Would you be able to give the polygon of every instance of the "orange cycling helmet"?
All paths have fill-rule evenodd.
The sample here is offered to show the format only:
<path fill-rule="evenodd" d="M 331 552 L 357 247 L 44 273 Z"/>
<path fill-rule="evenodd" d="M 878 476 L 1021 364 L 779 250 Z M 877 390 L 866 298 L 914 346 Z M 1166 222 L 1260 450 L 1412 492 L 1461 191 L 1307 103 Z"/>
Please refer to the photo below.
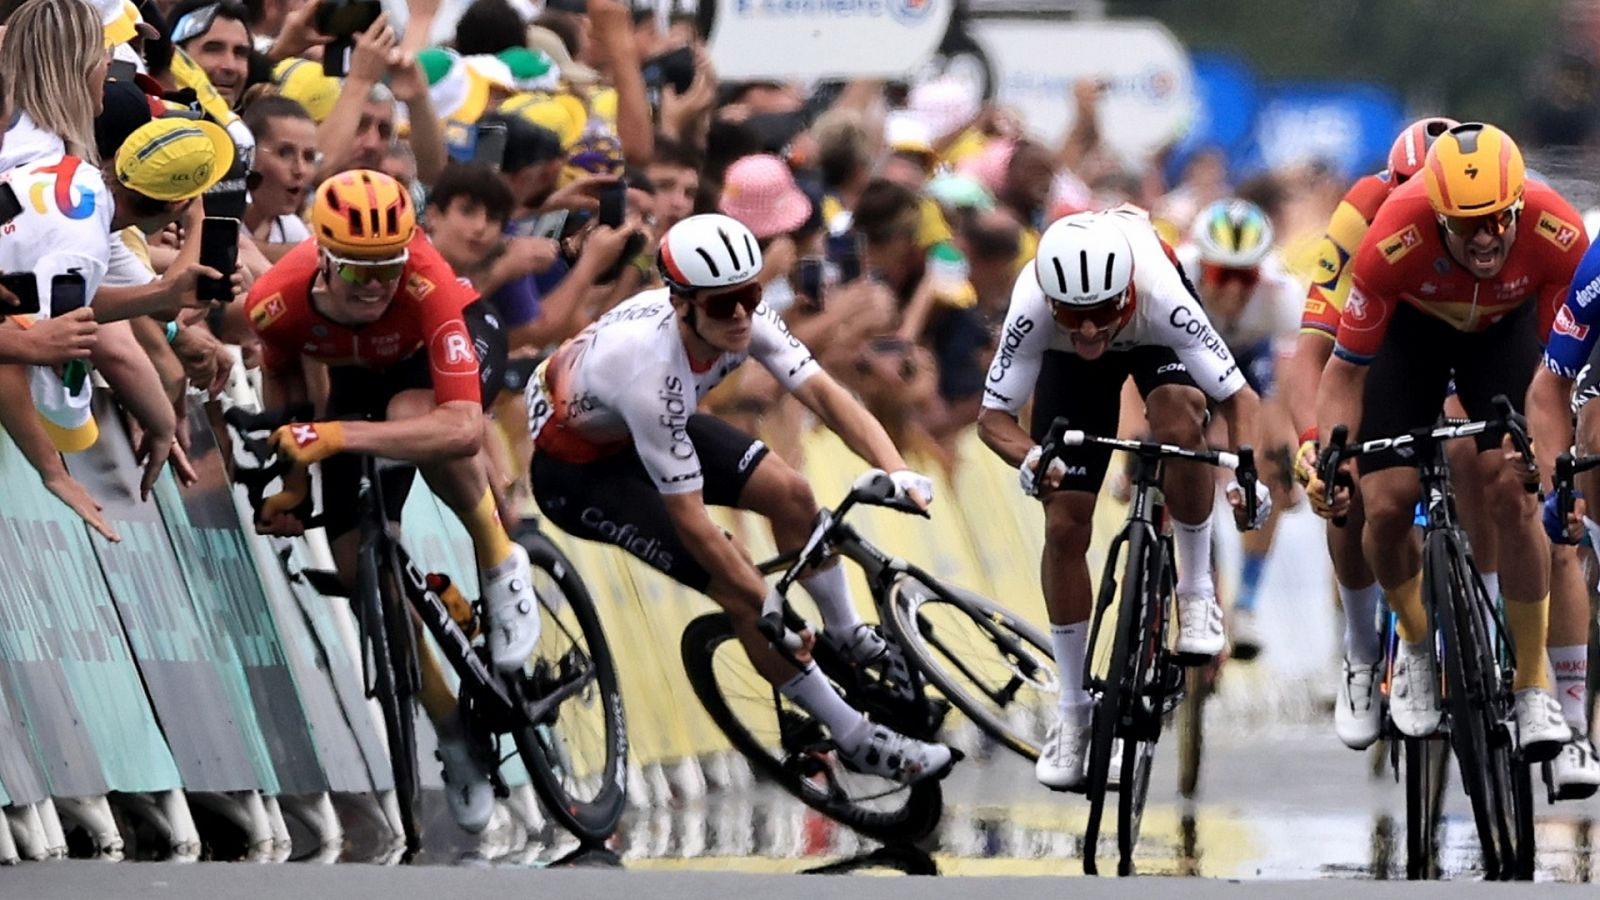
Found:
<path fill-rule="evenodd" d="M 1526 180 L 1524 160 L 1514 141 L 1502 129 L 1483 123 L 1466 123 L 1451 128 L 1437 138 L 1427 154 L 1424 169 L 1426 190 L 1433 209 L 1440 215 L 1466 217 L 1487 215 L 1514 207 L 1522 200 Z"/>
<path fill-rule="evenodd" d="M 392 176 L 373 170 L 351 170 L 335 175 L 317 188 L 311 215 L 312 230 L 320 246 L 336 255 L 361 259 L 384 259 L 397 257 L 406 249 L 416 229 L 416 217 L 409 191 Z"/>
<path fill-rule="evenodd" d="M 1421 170 L 1427 153 L 1437 137 L 1447 130 L 1460 124 L 1456 120 L 1445 117 L 1427 117 L 1411 123 L 1397 136 L 1389 152 L 1387 169 L 1396 184 L 1404 182 Z"/>

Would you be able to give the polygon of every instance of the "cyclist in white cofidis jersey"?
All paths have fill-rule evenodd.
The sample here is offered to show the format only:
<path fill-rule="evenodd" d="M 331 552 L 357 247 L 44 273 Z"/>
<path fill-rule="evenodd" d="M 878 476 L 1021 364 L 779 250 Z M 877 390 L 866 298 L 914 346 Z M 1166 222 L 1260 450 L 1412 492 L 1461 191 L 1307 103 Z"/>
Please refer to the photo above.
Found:
<path fill-rule="evenodd" d="M 820 510 L 805 479 L 761 442 L 710 415 L 695 412 L 697 401 L 751 357 L 870 464 L 889 472 L 900 494 L 924 506 L 933 499 L 932 480 L 909 469 L 879 423 L 823 370 L 772 309 L 761 303 L 761 253 L 753 233 L 731 217 L 713 214 L 690 217 L 671 227 L 658 249 L 658 269 L 669 287 L 641 293 L 613 309 L 558 349 L 529 383 L 527 404 L 536 448 L 531 471 L 535 497 L 549 520 L 575 536 L 616 545 L 690 588 L 706 593 L 730 614 L 736 633 L 756 669 L 788 698 L 826 725 L 847 767 L 906 783 L 945 775 L 953 763 L 946 746 L 918 741 L 872 723 L 850 706 L 813 662 L 798 672 L 772 648 L 756 626 L 769 588 L 744 549 L 709 518 L 708 504 L 751 510 L 769 518 L 780 551 L 803 546 Z M 875 662 L 886 652 L 884 641 L 856 612 L 843 569 L 835 560 L 799 580 L 823 613 L 826 639 L 859 664 Z"/>
<path fill-rule="evenodd" d="M 985 443 L 1018 470 L 1025 493 L 1045 496 L 1046 538 L 1043 561 L 1043 586 L 1061 684 L 1059 721 L 1051 727 L 1035 769 L 1039 782 L 1056 789 L 1076 788 L 1083 780 L 1092 702 L 1081 685 L 1093 592 L 1087 562 L 1096 497 L 1109 463 L 1110 450 L 1096 447 L 1068 448 L 1046 473 L 1039 473 L 1040 443 L 1055 417 L 1066 416 L 1074 429 L 1105 435 L 1116 434 L 1122 385 L 1131 376 L 1145 399 L 1149 427 L 1157 442 L 1203 448 L 1208 395 L 1226 421 L 1229 445 L 1253 444 L 1260 401 L 1209 320 L 1174 256 L 1141 210 L 1126 206 L 1106 212 L 1075 214 L 1053 224 L 1041 238 L 1036 259 L 1016 280 L 999 347 L 989 371 L 978 428 Z M 1209 466 L 1172 462 L 1166 468 L 1164 491 L 1174 526 L 1178 555 L 1176 651 L 1188 663 L 1207 662 L 1224 648 L 1224 633 L 1211 570 L 1211 518 L 1215 487 Z M 1242 495 L 1235 483 L 1227 489 L 1241 527 L 1260 527 L 1272 510 L 1267 487 L 1258 483 L 1256 521 L 1244 523 Z M 1016 417 L 1031 394 L 1034 402 L 1031 433 L 1023 430 Z"/>

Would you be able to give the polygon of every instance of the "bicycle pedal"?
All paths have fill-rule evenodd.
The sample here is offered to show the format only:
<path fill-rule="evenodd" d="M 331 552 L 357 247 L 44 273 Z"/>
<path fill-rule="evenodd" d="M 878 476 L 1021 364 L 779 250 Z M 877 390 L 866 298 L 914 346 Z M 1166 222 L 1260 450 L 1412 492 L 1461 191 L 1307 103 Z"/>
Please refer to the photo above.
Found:
<path fill-rule="evenodd" d="M 1211 664 L 1216 658 L 1216 654 L 1197 654 L 1174 651 L 1171 655 L 1172 660 L 1181 667 L 1190 668 L 1203 667 Z"/>

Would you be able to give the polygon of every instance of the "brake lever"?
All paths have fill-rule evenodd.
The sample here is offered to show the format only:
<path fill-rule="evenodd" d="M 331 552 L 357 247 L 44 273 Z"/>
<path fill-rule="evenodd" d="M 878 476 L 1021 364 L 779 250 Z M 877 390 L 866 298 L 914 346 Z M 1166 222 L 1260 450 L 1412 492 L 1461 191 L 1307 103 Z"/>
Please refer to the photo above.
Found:
<path fill-rule="evenodd" d="M 1348 438 L 1349 428 L 1344 425 L 1336 425 L 1332 432 L 1329 445 L 1322 451 L 1317 468 L 1324 478 L 1325 501 L 1331 508 L 1338 483 L 1339 469 Z M 1347 522 L 1347 516 L 1337 516 L 1332 521 L 1333 526 L 1343 528 Z"/>
<path fill-rule="evenodd" d="M 1525 475 L 1532 476 L 1531 480 L 1526 480 L 1524 485 L 1527 493 L 1535 493 L 1539 492 L 1538 466 L 1533 453 L 1532 440 L 1528 434 L 1526 418 L 1515 410 L 1510 401 L 1505 395 L 1498 395 L 1491 401 L 1502 426 L 1501 431 L 1511 437 L 1514 447 L 1523 458 L 1523 471 Z"/>
<path fill-rule="evenodd" d="M 1557 494 L 1557 508 L 1560 527 L 1564 530 L 1573 510 L 1575 500 L 1573 492 L 1575 475 L 1574 460 L 1570 452 L 1564 452 L 1556 459 L 1554 478 L 1554 483 Z"/>
<path fill-rule="evenodd" d="M 1237 454 L 1239 461 L 1235 469 L 1235 478 L 1241 489 L 1245 506 L 1245 530 L 1249 530 L 1255 522 L 1259 507 L 1256 489 L 1258 474 L 1255 464 L 1253 448 L 1248 445 L 1241 445 L 1238 449 Z"/>

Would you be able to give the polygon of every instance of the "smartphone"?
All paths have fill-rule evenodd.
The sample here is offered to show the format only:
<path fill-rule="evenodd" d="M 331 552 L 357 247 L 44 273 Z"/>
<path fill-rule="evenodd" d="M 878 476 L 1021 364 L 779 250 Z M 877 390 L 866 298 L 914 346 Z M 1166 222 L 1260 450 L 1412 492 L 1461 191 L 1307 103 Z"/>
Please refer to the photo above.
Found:
<path fill-rule="evenodd" d="M 828 261 L 821 257 L 802 257 L 797 261 L 795 271 L 796 275 L 795 279 L 797 291 L 801 296 L 800 303 L 803 308 L 813 311 L 820 311 L 824 304 L 825 269 Z"/>
<path fill-rule="evenodd" d="M 575 14 L 587 14 L 587 0 L 546 0 L 544 5 L 546 9 Z"/>
<path fill-rule="evenodd" d="M 598 191 L 599 206 L 597 219 L 599 224 L 614 228 L 622 227 L 626 217 L 627 185 L 623 179 L 600 185 Z"/>
<path fill-rule="evenodd" d="M 70 271 L 53 277 L 51 284 L 50 316 L 60 317 L 86 306 L 88 301 L 85 279 L 78 271 Z M 71 394 L 75 395 L 80 392 L 89 373 L 89 365 L 86 360 L 74 359 L 66 364 L 62 376 L 63 383 Z"/>
<path fill-rule="evenodd" d="M 224 274 L 222 278 L 201 277 L 197 284 L 197 296 L 203 300 L 227 303 L 233 300 L 231 279 L 236 267 L 240 227 L 240 219 L 206 216 L 203 220 L 200 237 L 200 263 Z"/>
<path fill-rule="evenodd" d="M 693 50 L 687 46 L 683 46 L 644 61 L 641 65 L 641 73 L 647 86 L 658 89 L 666 85 L 671 85 L 677 93 L 682 94 L 688 92 L 695 76 L 695 60 Z"/>
<path fill-rule="evenodd" d="M 472 155 L 472 162 L 485 164 L 498 171 L 503 163 L 508 141 L 508 131 L 505 122 L 481 122 L 475 126 L 476 132 Z"/>
<path fill-rule="evenodd" d="M 32 272 L 10 273 L 0 274 L 0 285 L 13 294 L 19 302 L 19 306 L 0 305 L 0 315 L 36 315 L 41 311 L 41 307 L 36 278 Z"/>
<path fill-rule="evenodd" d="M 318 32 L 336 40 L 348 40 L 368 30 L 383 12 L 382 0 L 321 0 L 315 18 L 315 27 Z"/>
<path fill-rule="evenodd" d="M 842 234 L 830 235 L 826 241 L 827 258 L 838 268 L 838 284 L 847 284 L 861 277 L 863 268 L 862 264 L 861 241 L 860 235 L 854 231 L 847 231 Z"/>
<path fill-rule="evenodd" d="M 350 58 L 353 52 L 353 39 L 334 40 L 324 47 L 322 67 L 325 76 L 337 78 L 342 78 L 348 75 Z"/>
<path fill-rule="evenodd" d="M 22 206 L 16 195 L 11 182 L 0 182 L 0 226 L 9 222 L 22 212 Z"/>

